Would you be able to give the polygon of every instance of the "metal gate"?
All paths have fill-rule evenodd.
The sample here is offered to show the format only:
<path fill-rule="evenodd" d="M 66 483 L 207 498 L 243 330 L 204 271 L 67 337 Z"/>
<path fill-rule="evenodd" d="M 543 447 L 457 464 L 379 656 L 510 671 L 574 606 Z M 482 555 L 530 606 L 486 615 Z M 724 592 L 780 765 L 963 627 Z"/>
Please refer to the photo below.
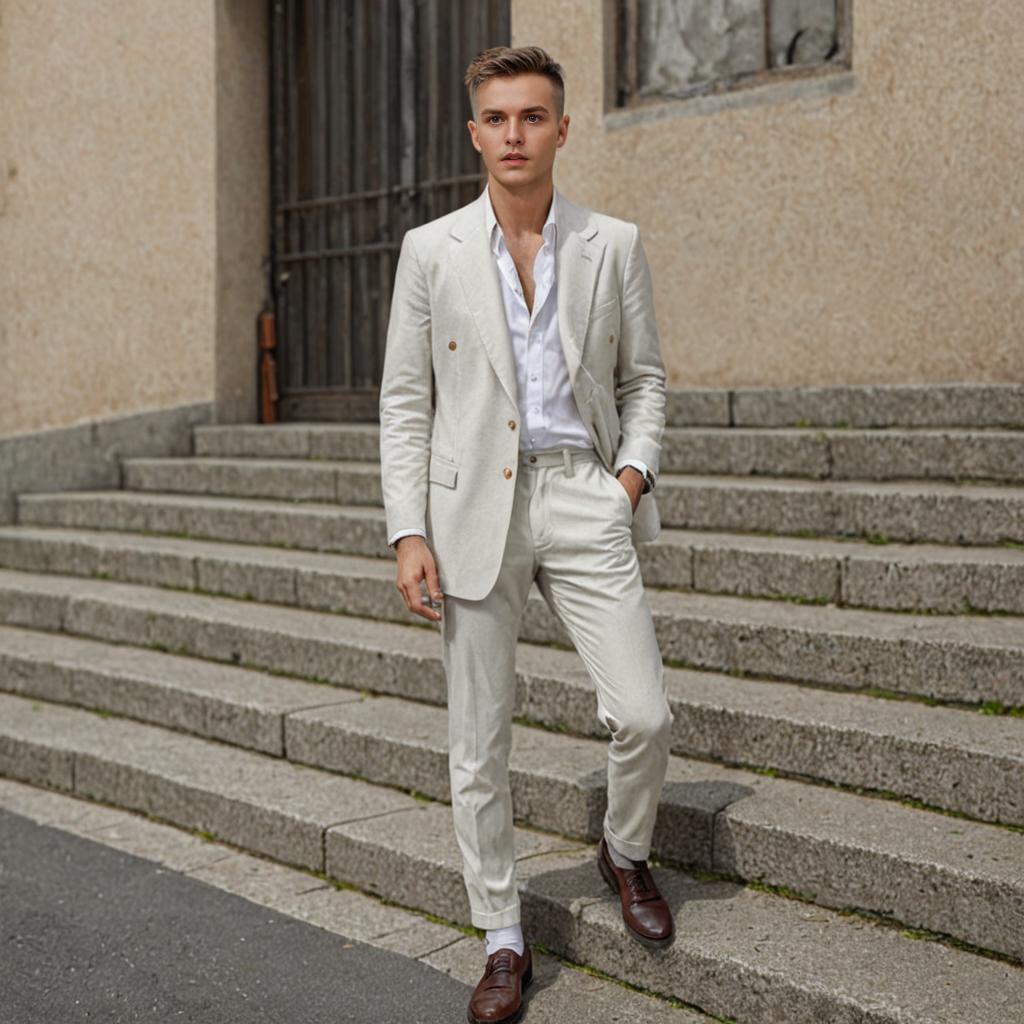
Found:
<path fill-rule="evenodd" d="M 463 77 L 470 60 L 483 49 L 510 40 L 510 0 L 270 0 L 271 181 L 270 300 L 276 315 L 278 418 L 289 420 L 375 419 L 395 266 L 404 232 L 473 200 L 486 182 L 486 171 L 469 138 L 465 122 L 472 116 Z"/>

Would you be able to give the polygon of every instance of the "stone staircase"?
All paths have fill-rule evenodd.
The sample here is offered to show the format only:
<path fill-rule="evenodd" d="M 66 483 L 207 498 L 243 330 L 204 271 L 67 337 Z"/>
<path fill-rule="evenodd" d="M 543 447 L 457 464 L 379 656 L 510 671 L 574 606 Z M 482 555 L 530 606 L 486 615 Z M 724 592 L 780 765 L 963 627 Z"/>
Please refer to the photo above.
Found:
<path fill-rule="evenodd" d="M 654 841 L 655 874 L 676 912 L 678 940 L 656 954 L 630 940 L 593 860 L 604 808 L 607 734 L 596 717 L 593 689 L 563 630 L 534 591 L 520 642 L 512 762 L 518 865 L 527 938 L 555 953 L 723 1021 L 921 1024 L 1024 1021 L 1024 387 L 955 385 L 945 387 L 672 392 L 658 490 L 663 534 L 640 552 L 675 717 L 672 754 Z M 195 428 L 193 457 L 125 460 L 122 490 L 20 495 L 17 523 L 0 531 L 0 774 L 152 815 L 463 925 L 470 919 L 449 812 L 444 678 L 438 629 L 404 611 L 385 541 L 376 426 L 350 423 Z"/>

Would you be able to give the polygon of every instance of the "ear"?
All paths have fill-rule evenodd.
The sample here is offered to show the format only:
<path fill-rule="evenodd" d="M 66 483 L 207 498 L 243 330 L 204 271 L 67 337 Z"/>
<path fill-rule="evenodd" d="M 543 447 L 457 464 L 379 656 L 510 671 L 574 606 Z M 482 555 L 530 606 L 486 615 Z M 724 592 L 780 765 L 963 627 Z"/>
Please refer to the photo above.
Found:
<path fill-rule="evenodd" d="M 570 118 L 569 115 L 563 115 L 562 121 L 559 128 L 559 137 L 557 145 L 560 147 L 564 144 L 567 139 Z"/>

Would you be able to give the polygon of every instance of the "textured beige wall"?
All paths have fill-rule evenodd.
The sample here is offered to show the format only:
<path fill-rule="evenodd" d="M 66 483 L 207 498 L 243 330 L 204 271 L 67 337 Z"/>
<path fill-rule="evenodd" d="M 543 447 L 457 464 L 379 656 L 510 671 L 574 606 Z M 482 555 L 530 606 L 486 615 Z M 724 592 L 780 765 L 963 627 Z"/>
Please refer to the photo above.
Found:
<path fill-rule="evenodd" d="M 91 0 L 84 2 L 0 0 L 0 360 L 7 386 L 0 407 L 0 437 L 135 412 L 214 400 L 236 415 L 255 408 L 251 380 L 255 356 L 253 319 L 258 309 L 265 201 L 263 0 Z"/>
<path fill-rule="evenodd" d="M 1024 97 L 1018 78 L 1024 55 L 1020 0 L 853 0 L 852 84 L 839 94 L 772 99 L 770 85 L 727 110 L 677 99 L 669 117 L 605 125 L 601 0 L 513 0 L 513 45 L 539 44 L 566 68 L 569 136 L 554 165 L 557 185 L 576 201 L 640 223 L 654 275 L 658 321 L 672 386 L 759 386 L 1021 380 L 1024 376 Z"/>

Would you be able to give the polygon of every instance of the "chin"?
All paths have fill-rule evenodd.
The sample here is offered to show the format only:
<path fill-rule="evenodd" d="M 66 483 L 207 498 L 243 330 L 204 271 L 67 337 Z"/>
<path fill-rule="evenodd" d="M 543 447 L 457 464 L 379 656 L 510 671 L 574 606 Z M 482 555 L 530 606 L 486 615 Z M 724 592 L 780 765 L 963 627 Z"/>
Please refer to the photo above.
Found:
<path fill-rule="evenodd" d="M 526 166 L 512 167 L 507 166 L 504 161 L 499 161 L 497 170 L 494 173 L 504 181 L 510 183 L 514 183 L 529 180 L 533 177 L 534 169 L 532 160 L 530 160 Z M 508 177 L 504 177 L 507 173 Z"/>

